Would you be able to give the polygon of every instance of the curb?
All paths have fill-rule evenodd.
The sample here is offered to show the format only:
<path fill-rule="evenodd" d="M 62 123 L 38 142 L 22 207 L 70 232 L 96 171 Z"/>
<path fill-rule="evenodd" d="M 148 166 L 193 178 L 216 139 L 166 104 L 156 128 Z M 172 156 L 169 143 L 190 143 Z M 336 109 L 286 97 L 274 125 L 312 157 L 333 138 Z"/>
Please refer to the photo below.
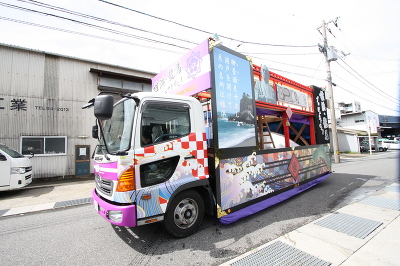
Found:
<path fill-rule="evenodd" d="M 48 210 L 67 207 L 81 205 L 86 204 L 90 204 L 92 200 L 91 196 L 90 198 L 86 198 L 71 200 L 56 202 L 45 203 L 33 205 L 18 207 L 9 209 L 1 210 L 0 211 L 0 217 L 3 217 L 15 215 L 21 215 L 27 213 L 35 212 L 39 211 Z"/>

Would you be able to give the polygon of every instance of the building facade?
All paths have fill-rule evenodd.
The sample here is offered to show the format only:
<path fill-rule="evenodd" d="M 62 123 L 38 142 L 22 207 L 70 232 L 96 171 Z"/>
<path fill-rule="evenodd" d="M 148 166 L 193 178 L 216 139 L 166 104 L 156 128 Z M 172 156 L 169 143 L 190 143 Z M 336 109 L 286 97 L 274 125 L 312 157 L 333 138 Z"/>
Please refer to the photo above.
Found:
<path fill-rule="evenodd" d="M 91 128 L 95 124 L 95 120 L 92 109 L 81 109 L 87 102 L 101 91 L 132 92 L 151 91 L 151 78 L 156 74 L 139 70 L 126 68 L 38 51 L 0 44 L 0 142 L 26 155 L 33 153 L 32 163 L 34 168 L 34 178 L 77 176 L 92 173 L 91 155 L 98 141 L 91 137 Z"/>
<path fill-rule="evenodd" d="M 400 117 L 398 116 L 393 116 L 379 115 L 379 122 L 382 129 L 382 137 L 384 138 L 391 139 L 395 139 L 400 137 Z"/>

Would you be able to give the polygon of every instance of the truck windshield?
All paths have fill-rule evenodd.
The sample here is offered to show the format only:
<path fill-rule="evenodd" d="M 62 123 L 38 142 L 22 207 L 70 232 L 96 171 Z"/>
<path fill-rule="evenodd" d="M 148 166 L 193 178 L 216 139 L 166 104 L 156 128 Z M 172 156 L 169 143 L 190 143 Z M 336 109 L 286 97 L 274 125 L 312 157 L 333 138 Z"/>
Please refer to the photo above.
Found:
<path fill-rule="evenodd" d="M 133 120 L 136 105 L 132 99 L 127 99 L 120 102 L 115 105 L 112 117 L 108 120 L 104 121 L 103 128 L 103 134 L 101 141 L 101 145 L 107 145 L 108 151 L 111 153 L 115 153 L 119 151 L 125 151 L 129 149 L 131 140 Z"/>
<path fill-rule="evenodd" d="M 14 150 L 3 144 L 0 144 L 0 151 L 2 151 L 6 153 L 13 158 L 21 158 L 25 156 L 22 155 L 18 152 Z"/>

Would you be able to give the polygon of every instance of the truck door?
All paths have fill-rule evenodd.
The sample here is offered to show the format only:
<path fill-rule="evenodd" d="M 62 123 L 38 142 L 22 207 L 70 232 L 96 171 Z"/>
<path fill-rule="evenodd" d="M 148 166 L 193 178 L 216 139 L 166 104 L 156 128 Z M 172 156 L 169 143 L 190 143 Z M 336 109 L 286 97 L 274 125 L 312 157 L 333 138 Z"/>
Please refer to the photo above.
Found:
<path fill-rule="evenodd" d="M 7 157 L 6 156 L 3 152 L 0 151 L 0 186 L 9 186 L 10 184 L 10 180 L 11 162 L 11 158 Z"/>
<path fill-rule="evenodd" d="M 191 126 L 190 123 L 190 107 L 187 103 L 179 102 L 155 101 L 150 101 L 145 103 L 140 112 L 142 116 L 136 132 L 140 133 L 140 142 L 137 138 L 135 156 L 136 167 L 135 172 L 138 177 L 136 186 L 137 190 L 136 200 L 139 210 L 137 215 L 138 219 L 162 214 L 173 191 L 182 184 L 195 180 L 194 179 L 188 164 L 195 162 L 194 157 L 190 153 L 189 147 L 184 146 L 188 143 Z M 151 199 L 142 200 L 143 195 L 151 195 Z"/>

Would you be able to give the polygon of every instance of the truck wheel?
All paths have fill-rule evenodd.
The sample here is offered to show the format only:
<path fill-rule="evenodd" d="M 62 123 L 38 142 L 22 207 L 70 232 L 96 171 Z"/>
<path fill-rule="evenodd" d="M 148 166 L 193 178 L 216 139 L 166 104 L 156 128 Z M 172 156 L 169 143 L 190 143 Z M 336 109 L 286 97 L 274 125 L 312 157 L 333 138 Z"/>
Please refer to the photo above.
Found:
<path fill-rule="evenodd" d="M 164 226 L 167 233 L 176 238 L 181 238 L 186 237 L 194 233 L 199 227 L 201 223 L 204 216 L 204 203 L 201 196 L 197 191 L 192 190 L 188 190 L 179 194 L 174 198 L 169 207 L 165 215 L 164 222 Z"/>
<path fill-rule="evenodd" d="M 381 152 L 383 152 L 383 148 L 381 147 L 379 147 L 378 151 Z"/>

